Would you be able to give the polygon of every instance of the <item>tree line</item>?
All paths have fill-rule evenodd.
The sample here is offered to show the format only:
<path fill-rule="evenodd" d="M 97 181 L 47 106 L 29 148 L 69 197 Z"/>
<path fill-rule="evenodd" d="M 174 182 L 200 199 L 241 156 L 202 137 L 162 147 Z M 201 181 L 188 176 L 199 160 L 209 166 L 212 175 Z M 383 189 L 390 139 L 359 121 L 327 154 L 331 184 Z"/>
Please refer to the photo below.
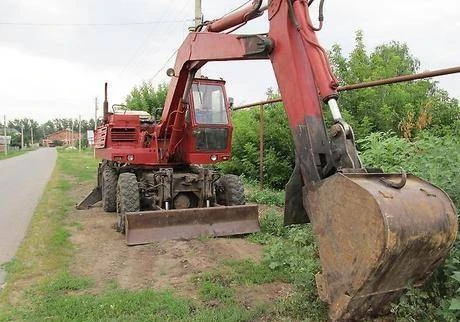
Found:
<path fill-rule="evenodd" d="M 24 146 L 30 146 L 32 143 L 32 138 L 34 143 L 39 143 L 48 135 L 63 130 L 74 130 L 74 132 L 78 132 L 79 126 L 79 119 L 67 118 L 56 118 L 40 124 L 40 123 L 30 118 L 18 118 L 9 121 L 7 125 L 8 131 L 8 135 L 11 136 L 11 146 L 21 147 L 21 133 L 23 133 Z M 87 130 L 91 130 L 94 129 L 94 119 L 87 120 L 81 119 L 81 131 L 83 136 L 82 143 L 87 144 L 86 136 Z"/>

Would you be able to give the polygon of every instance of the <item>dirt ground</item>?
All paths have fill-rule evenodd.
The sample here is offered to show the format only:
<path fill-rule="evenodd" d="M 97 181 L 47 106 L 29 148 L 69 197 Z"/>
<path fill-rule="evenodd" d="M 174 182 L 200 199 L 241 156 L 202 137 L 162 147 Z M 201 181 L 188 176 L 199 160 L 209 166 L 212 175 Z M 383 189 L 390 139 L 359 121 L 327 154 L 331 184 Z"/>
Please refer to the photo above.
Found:
<path fill-rule="evenodd" d="M 75 248 L 75 257 L 72 266 L 72 272 L 80 276 L 87 276 L 96 281 L 96 289 L 102 289 L 109 281 L 116 281 L 120 287 L 132 290 L 143 288 L 166 289 L 173 290 L 176 294 L 196 299 L 198 296 L 196 287 L 190 279 L 198 273 L 210 271 L 221 261 L 225 259 L 251 259 L 258 262 L 261 256 L 262 246 L 252 243 L 240 238 L 221 238 L 199 239 L 187 241 L 171 241 L 157 242 L 153 244 L 129 247 L 125 245 L 124 235 L 117 233 L 113 227 L 116 221 L 116 215 L 103 212 L 102 207 L 96 207 L 89 210 L 81 211 L 72 211 L 68 218 L 72 233 L 71 240 Z M 258 303 L 263 303 L 287 296 L 291 293 L 289 285 L 276 282 L 262 285 L 246 286 L 240 286 L 238 290 L 239 301 L 248 307 Z"/>

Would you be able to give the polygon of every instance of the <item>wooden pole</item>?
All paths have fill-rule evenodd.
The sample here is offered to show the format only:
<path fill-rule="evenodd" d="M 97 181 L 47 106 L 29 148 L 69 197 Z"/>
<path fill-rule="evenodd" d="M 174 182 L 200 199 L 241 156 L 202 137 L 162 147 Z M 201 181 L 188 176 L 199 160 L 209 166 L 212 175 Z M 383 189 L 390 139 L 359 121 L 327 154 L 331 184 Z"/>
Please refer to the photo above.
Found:
<path fill-rule="evenodd" d="M 263 189 L 264 183 L 264 106 L 260 104 L 259 109 L 260 118 L 259 125 L 259 179 L 260 189 Z"/>
<path fill-rule="evenodd" d="M 24 126 L 25 125 L 21 124 L 21 150 L 24 149 Z"/>
<path fill-rule="evenodd" d="M 95 159 L 96 155 L 95 138 L 96 128 L 97 130 L 97 125 L 98 107 L 98 99 L 99 98 L 95 97 L 95 114 L 94 123 L 93 144 L 93 156 Z"/>
<path fill-rule="evenodd" d="M 4 152 L 6 156 L 8 153 L 8 148 L 7 133 L 6 126 L 7 128 L 6 119 L 6 115 L 4 115 Z"/>
<path fill-rule="evenodd" d="M 33 147 L 34 142 L 33 139 L 33 122 L 31 118 L 30 122 L 30 126 L 31 140 L 31 146 Z"/>
<path fill-rule="evenodd" d="M 78 130 L 79 133 L 78 140 L 79 151 L 81 151 L 81 115 L 79 115 L 79 119 Z"/>
<path fill-rule="evenodd" d="M 195 0 L 195 12 L 194 23 L 196 29 L 201 23 L 202 17 L 202 0 Z M 201 71 L 199 70 L 198 69 L 195 75 L 195 78 L 200 78 L 201 76 Z"/>

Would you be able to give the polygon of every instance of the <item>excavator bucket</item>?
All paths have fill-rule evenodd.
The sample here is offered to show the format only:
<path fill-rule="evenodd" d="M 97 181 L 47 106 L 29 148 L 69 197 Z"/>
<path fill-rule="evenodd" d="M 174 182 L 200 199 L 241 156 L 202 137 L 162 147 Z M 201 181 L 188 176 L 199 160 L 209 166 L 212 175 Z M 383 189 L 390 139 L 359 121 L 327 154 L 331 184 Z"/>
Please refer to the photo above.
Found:
<path fill-rule="evenodd" d="M 243 205 L 239 206 L 225 206 L 202 208 L 144 211 L 127 213 L 125 217 L 125 224 L 127 245 L 134 245 L 145 244 L 157 241 L 175 239 L 190 239 L 202 236 L 211 236 L 215 237 L 245 234 L 259 231 L 258 209 L 258 205 Z"/>
<path fill-rule="evenodd" d="M 313 229 L 319 240 L 319 250 L 322 272 L 317 274 L 316 279 L 320 299 L 329 303 L 330 317 L 333 321 L 342 320 L 354 320 L 384 311 L 388 303 L 398 297 L 409 284 L 419 286 L 427 280 L 435 268 L 445 259 L 456 238 L 457 232 L 457 217 L 455 208 L 451 200 L 442 190 L 415 176 L 402 174 L 347 174 L 337 173 L 309 189 L 304 188 L 304 203 L 308 209 Z"/>

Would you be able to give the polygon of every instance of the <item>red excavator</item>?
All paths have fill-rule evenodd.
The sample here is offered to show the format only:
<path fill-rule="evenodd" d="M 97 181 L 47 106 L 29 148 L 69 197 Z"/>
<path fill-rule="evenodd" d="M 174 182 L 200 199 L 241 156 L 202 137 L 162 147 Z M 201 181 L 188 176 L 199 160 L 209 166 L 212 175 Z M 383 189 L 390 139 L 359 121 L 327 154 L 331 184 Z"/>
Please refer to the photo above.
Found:
<path fill-rule="evenodd" d="M 457 215 L 453 203 L 442 190 L 415 176 L 403 173 L 386 174 L 379 170 L 365 168 L 359 158 L 352 129 L 341 116 L 338 104 L 338 82 L 332 72 L 324 49 L 319 45 L 316 35 L 322 24 L 322 0 L 319 28 L 314 26 L 309 15 L 309 7 L 314 1 L 296 0 L 271 0 L 267 6 L 262 6 L 262 0 L 254 0 L 251 4 L 218 20 L 204 23 L 189 34 L 178 51 L 175 66 L 166 72 L 171 78 L 165 105 L 160 120 L 144 112 L 130 111 L 116 107 L 109 113 L 106 88 L 103 123 L 96 131 L 96 154 L 102 161 L 98 170 L 98 187 L 77 207 L 86 208 L 101 199 L 105 211 L 118 211 L 118 229 L 126 234 L 128 246 L 173 238 L 188 239 L 204 234 L 219 236 L 250 233 L 259 230 L 257 205 L 245 205 L 243 184 L 236 175 L 220 175 L 209 166 L 230 159 L 232 134 L 231 107 L 225 91 L 225 81 L 194 77 L 195 73 L 209 61 L 250 60 L 267 59 L 272 63 L 295 144 L 296 164 L 291 178 L 286 187 L 285 223 L 290 224 L 310 221 L 319 243 L 319 253 L 322 270 L 316 277 L 319 296 L 329 304 L 329 312 L 331 320 L 349 320 L 377 314 L 391 301 L 398 297 L 409 284 L 420 286 L 445 258 L 457 235 Z M 232 32 L 249 21 L 262 15 L 267 9 L 270 29 L 267 34 L 237 35 Z M 328 132 L 323 118 L 322 103 L 329 107 L 334 121 Z"/>

